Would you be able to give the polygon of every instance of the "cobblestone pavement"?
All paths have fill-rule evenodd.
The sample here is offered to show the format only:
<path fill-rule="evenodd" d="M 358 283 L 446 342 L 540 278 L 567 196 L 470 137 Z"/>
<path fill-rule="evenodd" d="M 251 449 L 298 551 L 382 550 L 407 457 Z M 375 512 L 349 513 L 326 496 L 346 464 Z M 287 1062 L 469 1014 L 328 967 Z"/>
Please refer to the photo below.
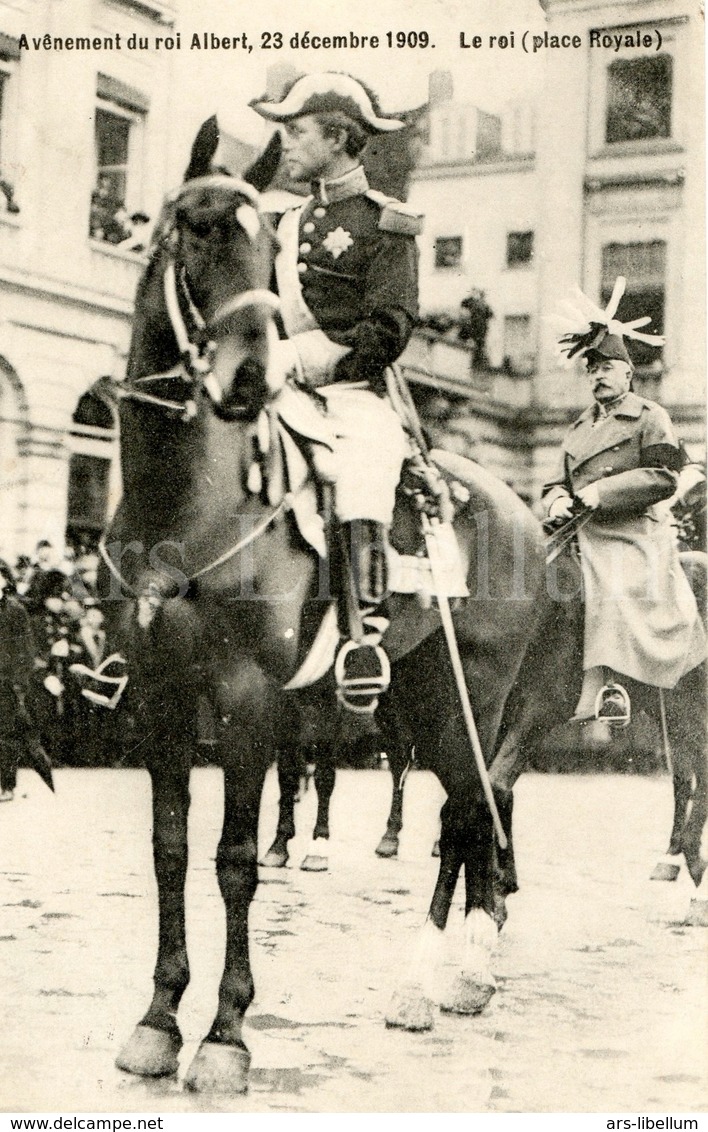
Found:
<path fill-rule="evenodd" d="M 148 1004 L 156 940 L 155 893 L 151 870 L 149 784 L 142 770 L 58 770 L 54 798 L 31 772 L 22 770 L 15 802 L 0 807 L 0 953 L 3 971 L 0 1106 L 3 1111 L 485 1112 L 490 1111 L 688 1112 L 706 1109 L 708 931 L 681 924 L 692 892 L 687 877 L 669 886 L 647 881 L 670 826 L 671 794 L 669 779 L 528 775 L 517 786 L 515 833 L 521 892 L 512 897 L 496 963 L 500 989 L 481 1018 L 440 1015 L 432 1034 L 410 1035 L 385 1029 L 383 1019 L 394 980 L 427 909 L 437 869 L 429 854 L 442 795 L 433 777 L 422 772 L 409 776 L 400 860 L 380 861 L 372 852 L 385 826 L 391 779 L 381 771 L 340 771 L 333 801 L 331 870 L 327 875 L 265 869 L 250 918 L 257 997 L 248 1014 L 247 1041 L 253 1053 L 251 1088 L 247 1097 L 192 1096 L 176 1081 L 151 1082 L 132 1078 L 113 1068 L 115 1055 Z M 194 771 L 187 909 L 192 978 L 180 1012 L 185 1066 L 213 1017 L 223 952 L 223 914 L 213 867 L 220 818 L 221 774 L 215 769 Z M 307 792 L 299 809 L 292 861 L 299 864 L 314 814 L 314 791 Z M 264 794 L 263 846 L 274 831 L 276 785 L 271 774 Z M 451 917 L 448 977 L 462 936 L 460 890 Z"/>

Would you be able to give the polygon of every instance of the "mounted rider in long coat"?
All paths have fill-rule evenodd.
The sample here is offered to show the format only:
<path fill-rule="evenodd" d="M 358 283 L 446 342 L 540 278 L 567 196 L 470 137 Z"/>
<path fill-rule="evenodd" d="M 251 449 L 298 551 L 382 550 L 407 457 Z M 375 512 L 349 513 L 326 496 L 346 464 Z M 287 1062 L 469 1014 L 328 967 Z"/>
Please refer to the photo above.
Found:
<path fill-rule="evenodd" d="M 585 410 L 565 435 L 556 473 L 544 487 L 543 498 L 549 518 L 568 520 L 579 503 L 593 513 L 578 534 L 585 605 L 584 680 L 574 719 L 579 722 L 592 717 L 628 719 L 630 707 L 626 690 L 613 679 L 622 676 L 667 690 L 706 658 L 706 638 L 696 601 L 682 569 L 668 502 L 675 492 L 683 457 L 669 415 L 662 406 L 631 391 L 633 365 L 623 338 L 636 338 L 651 345 L 662 345 L 663 338 L 638 332 L 648 319 L 622 325 L 613 318 L 626 282 L 620 277 L 606 311 L 595 310 L 582 295 L 583 312 L 591 311 L 583 329 L 564 334 L 559 343 L 568 357 L 583 357 L 592 383 L 594 403 Z"/>

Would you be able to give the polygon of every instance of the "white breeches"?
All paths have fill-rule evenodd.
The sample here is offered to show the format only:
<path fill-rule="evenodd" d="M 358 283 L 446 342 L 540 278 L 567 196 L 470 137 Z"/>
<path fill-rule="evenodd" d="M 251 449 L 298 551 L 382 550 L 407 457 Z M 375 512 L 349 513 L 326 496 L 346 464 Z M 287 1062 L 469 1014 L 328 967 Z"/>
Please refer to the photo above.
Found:
<path fill-rule="evenodd" d="M 403 462 L 409 450 L 408 442 L 399 418 L 388 401 L 369 390 L 343 385 L 330 385 L 317 389 L 327 402 L 327 421 L 333 433 L 333 453 L 327 453 L 326 464 L 321 470 L 334 484 L 336 516 L 341 523 L 360 519 L 374 520 L 389 526 L 392 520 L 397 486 Z"/>

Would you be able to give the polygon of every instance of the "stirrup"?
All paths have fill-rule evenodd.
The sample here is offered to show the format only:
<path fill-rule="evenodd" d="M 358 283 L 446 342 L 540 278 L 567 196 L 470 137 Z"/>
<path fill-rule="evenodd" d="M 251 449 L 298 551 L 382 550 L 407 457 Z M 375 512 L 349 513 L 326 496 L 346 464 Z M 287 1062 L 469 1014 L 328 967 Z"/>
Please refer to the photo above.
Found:
<path fill-rule="evenodd" d="M 601 688 L 596 698 L 595 705 L 595 718 L 608 723 L 612 726 L 621 727 L 626 727 L 631 719 L 631 701 L 628 693 L 623 686 L 615 682 L 611 682 Z"/>
<path fill-rule="evenodd" d="M 349 640 L 342 645 L 335 660 L 334 671 L 337 688 L 336 694 L 339 702 L 348 710 L 356 714 L 373 714 L 377 709 L 380 696 L 389 688 L 391 673 L 390 661 L 380 642 L 383 633 L 388 626 L 388 619 L 370 615 L 370 611 L 364 612 L 363 623 L 365 629 L 369 630 L 360 642 Z M 349 675 L 347 669 L 347 660 L 363 649 L 368 650 L 370 657 L 366 659 L 376 664 L 374 670 L 362 676 Z"/>

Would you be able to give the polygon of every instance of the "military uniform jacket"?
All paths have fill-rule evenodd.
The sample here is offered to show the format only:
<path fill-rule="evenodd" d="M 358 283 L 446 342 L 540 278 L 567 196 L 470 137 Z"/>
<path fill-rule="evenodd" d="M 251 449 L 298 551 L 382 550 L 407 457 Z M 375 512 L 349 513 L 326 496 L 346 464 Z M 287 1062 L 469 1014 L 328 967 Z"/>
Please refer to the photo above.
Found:
<path fill-rule="evenodd" d="M 361 165 L 342 178 L 318 187 L 314 195 L 284 212 L 277 228 L 281 249 L 276 259 L 276 280 L 285 330 L 298 352 L 304 383 L 314 386 L 339 381 L 376 383 L 385 367 L 400 356 L 411 334 L 418 313 L 417 254 L 415 236 L 420 230 L 420 218 L 399 202 L 370 189 Z"/>
<path fill-rule="evenodd" d="M 598 486 L 599 507 L 578 535 L 585 604 L 584 667 L 607 666 L 619 674 L 658 687 L 669 688 L 706 657 L 705 633 L 693 594 L 681 567 L 668 505 L 662 502 L 674 495 L 682 456 L 668 415 L 661 406 L 629 392 L 605 417 L 599 416 L 595 404 L 585 411 L 565 435 L 558 471 L 543 490 L 547 509 L 557 497 L 575 494 L 589 483 Z"/>

